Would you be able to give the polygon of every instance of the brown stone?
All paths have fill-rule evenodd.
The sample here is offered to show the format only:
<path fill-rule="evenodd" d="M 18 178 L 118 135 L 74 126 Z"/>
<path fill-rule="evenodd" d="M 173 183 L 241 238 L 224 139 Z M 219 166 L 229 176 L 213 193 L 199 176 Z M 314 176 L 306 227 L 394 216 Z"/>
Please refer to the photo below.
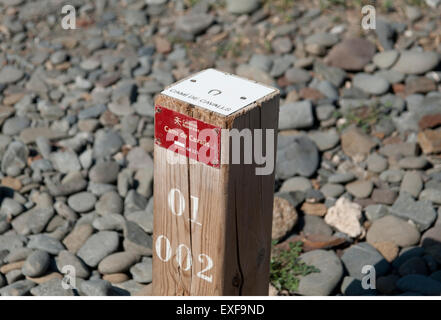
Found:
<path fill-rule="evenodd" d="M 92 235 L 93 231 L 93 227 L 91 225 L 87 224 L 83 224 L 75 227 L 72 232 L 68 235 L 66 237 L 63 241 L 63 243 L 66 247 L 71 253 L 77 253 L 77 251 L 81 248 L 88 238 Z"/>
<path fill-rule="evenodd" d="M 3 179 L 2 177 L 1 184 L 5 187 L 7 187 L 12 189 L 16 191 L 18 191 L 21 189 L 22 185 L 21 181 L 19 179 L 11 177 L 4 177 Z"/>
<path fill-rule="evenodd" d="M 124 282 L 129 280 L 130 279 L 128 275 L 124 273 L 115 273 L 113 274 L 109 274 L 103 275 L 103 280 L 107 280 L 108 281 L 111 283 L 116 284 Z"/>
<path fill-rule="evenodd" d="M 156 51 L 163 54 L 166 54 L 172 51 L 172 46 L 170 42 L 166 39 L 161 37 L 156 37 L 155 40 Z"/>
<path fill-rule="evenodd" d="M 98 81 L 96 82 L 96 86 L 100 87 L 104 87 L 104 88 L 112 85 L 117 82 L 120 78 L 120 75 L 116 73 L 113 74 L 105 76 Z"/>
<path fill-rule="evenodd" d="M 418 133 L 418 142 L 422 150 L 425 154 L 437 153 L 441 153 L 441 129 L 435 130 L 428 129 Z"/>
<path fill-rule="evenodd" d="M 353 71 L 357 71 L 361 70 L 370 62 L 376 51 L 375 45 L 371 42 L 367 40 L 360 38 L 351 38 L 343 41 L 333 47 L 326 58 L 326 63 L 332 66 L 341 68 L 347 70 Z"/>
<path fill-rule="evenodd" d="M 104 111 L 100 117 L 100 123 L 105 126 L 113 126 L 119 123 L 119 119 L 118 116 L 113 113 L 109 110 Z"/>
<path fill-rule="evenodd" d="M 421 118 L 419 122 L 419 127 L 424 130 L 425 129 L 434 128 L 440 126 L 441 126 L 441 114 L 437 113 L 439 114 L 434 114 L 426 115 Z"/>
<path fill-rule="evenodd" d="M 299 94 L 302 99 L 307 99 L 315 101 L 316 100 L 320 100 L 325 98 L 325 96 L 319 90 L 312 88 L 305 87 L 300 90 Z"/>
<path fill-rule="evenodd" d="M 394 191 L 389 189 L 375 189 L 372 194 L 371 197 L 374 202 L 382 204 L 391 205 L 394 203 L 397 197 L 397 192 Z"/>
<path fill-rule="evenodd" d="M 299 98 L 299 93 L 295 90 L 293 90 L 288 93 L 286 98 L 286 102 L 294 102 L 298 101 L 300 97 Z"/>
<path fill-rule="evenodd" d="M 395 94 L 403 94 L 405 92 L 405 88 L 406 88 L 404 84 L 398 83 L 394 83 L 396 84 L 392 84 L 392 89 Z"/>
<path fill-rule="evenodd" d="M 432 91 L 436 91 L 437 89 L 436 83 L 432 79 L 425 77 L 415 77 L 417 78 L 412 78 L 406 81 L 405 91 L 407 95 L 409 95 L 417 93 L 427 93 Z"/>
<path fill-rule="evenodd" d="M 25 262 L 24 260 L 22 261 L 20 261 L 7 264 L 0 267 L 0 272 L 4 274 L 5 274 L 13 270 L 21 269 L 23 266 Z"/>
<path fill-rule="evenodd" d="M 277 240 L 282 238 L 294 227 L 298 220 L 298 215 L 296 210 L 292 204 L 287 200 L 276 196 L 274 199 L 273 215 L 272 228 L 272 239 Z"/>
<path fill-rule="evenodd" d="M 391 262 L 395 260 L 398 255 L 399 249 L 397 245 L 395 243 L 391 242 L 377 242 L 372 245 L 383 255 L 383 257 L 389 262 Z"/>
<path fill-rule="evenodd" d="M 341 136 L 341 143 L 343 151 L 345 154 L 353 158 L 356 157 L 361 157 L 365 158 L 375 146 L 376 144 L 371 138 L 371 137 L 362 132 L 360 129 L 353 127 L 344 132 Z"/>
<path fill-rule="evenodd" d="M 276 248 L 282 250 L 290 250 L 290 243 L 303 242 L 302 251 L 306 252 L 318 249 L 328 249 L 339 246 L 345 243 L 347 241 L 343 238 L 330 235 L 318 234 L 313 234 L 305 235 L 301 234 L 303 235 L 298 235 L 291 237 L 287 240 L 277 245 Z"/>
<path fill-rule="evenodd" d="M 41 284 L 53 279 L 63 279 L 63 275 L 57 272 L 53 272 L 51 273 L 37 278 L 27 277 L 25 278 L 35 283 L 40 284 Z"/>
<path fill-rule="evenodd" d="M 322 216 L 326 215 L 327 211 L 327 207 L 324 204 L 320 203 L 310 203 L 304 202 L 301 208 L 301 210 L 305 213 L 309 215 L 319 216 L 323 217 Z"/>
<path fill-rule="evenodd" d="M 3 100 L 3 104 L 7 106 L 16 104 L 19 101 L 24 97 L 25 93 L 21 92 L 19 93 L 14 93 L 6 96 Z"/>

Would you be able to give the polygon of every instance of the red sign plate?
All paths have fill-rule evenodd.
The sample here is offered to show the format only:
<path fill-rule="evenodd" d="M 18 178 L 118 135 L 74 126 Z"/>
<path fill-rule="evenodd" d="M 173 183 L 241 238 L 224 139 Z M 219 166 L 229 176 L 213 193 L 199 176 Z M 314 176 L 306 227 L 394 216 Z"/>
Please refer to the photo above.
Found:
<path fill-rule="evenodd" d="M 219 168 L 220 164 L 221 128 L 214 126 L 175 111 L 155 105 L 155 144 L 179 154 L 184 155 L 188 158 L 201 162 L 213 167 Z"/>

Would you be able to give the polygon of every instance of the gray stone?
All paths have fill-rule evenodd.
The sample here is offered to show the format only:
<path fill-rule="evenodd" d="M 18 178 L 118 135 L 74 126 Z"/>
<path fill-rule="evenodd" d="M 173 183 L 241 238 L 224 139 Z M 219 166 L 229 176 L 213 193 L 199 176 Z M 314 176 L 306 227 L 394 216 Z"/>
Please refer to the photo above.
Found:
<path fill-rule="evenodd" d="M 180 31 L 189 34 L 193 35 L 197 35 L 205 31 L 213 22 L 213 16 L 208 14 L 189 14 L 181 16 L 176 19 L 175 28 Z"/>
<path fill-rule="evenodd" d="M 392 169 L 390 169 L 385 171 L 380 174 L 380 179 L 384 181 L 386 181 L 390 183 L 400 183 L 404 175 L 404 171 L 400 170 Z"/>
<path fill-rule="evenodd" d="M 72 289 L 64 289 L 62 285 L 62 280 L 60 279 L 54 278 L 39 285 L 35 287 L 30 290 L 31 294 L 35 296 L 74 296 L 74 293 Z"/>
<path fill-rule="evenodd" d="M 328 198 L 337 198 L 345 192 L 345 187 L 339 184 L 327 183 L 321 187 L 320 191 Z"/>
<path fill-rule="evenodd" d="M 0 250 L 6 250 L 11 251 L 17 249 L 22 248 L 26 240 L 26 238 L 20 235 L 10 234 L 6 235 L 0 235 Z"/>
<path fill-rule="evenodd" d="M 128 26 L 145 26 L 148 22 L 146 14 L 141 10 L 126 10 L 125 13 L 125 20 Z"/>
<path fill-rule="evenodd" d="M 153 160 L 151 157 L 143 148 L 139 147 L 135 147 L 127 154 L 128 168 L 133 169 L 138 169 L 153 168 Z"/>
<path fill-rule="evenodd" d="M 136 264 L 139 260 L 139 255 L 129 252 L 119 252 L 110 255 L 105 258 L 100 262 L 98 266 L 98 270 L 103 274 L 123 273 L 129 270 L 132 265 Z"/>
<path fill-rule="evenodd" d="M 432 188 L 426 188 L 420 193 L 419 198 L 421 200 L 425 200 L 430 201 L 435 204 L 440 205 L 441 205 L 441 190 L 436 189 Z"/>
<path fill-rule="evenodd" d="M 9 254 L 4 258 L 4 262 L 10 263 L 26 260 L 28 256 L 34 252 L 35 251 L 29 248 L 15 248 L 10 250 L 9 249 Z"/>
<path fill-rule="evenodd" d="M 82 247 L 79 250 L 77 254 L 88 266 L 92 267 L 96 267 L 102 259 L 103 260 L 107 256 L 117 250 L 119 245 L 119 237 L 117 233 L 113 231 L 101 231 L 89 237 Z"/>
<path fill-rule="evenodd" d="M 369 265 L 374 266 L 376 271 L 376 275 L 379 276 L 383 275 L 387 273 L 389 269 L 389 264 L 377 250 L 369 244 L 364 242 L 354 245 L 347 249 L 345 251 L 341 259 L 347 270 L 350 276 L 356 279 L 361 280 L 365 274 L 361 273 L 364 266 Z"/>
<path fill-rule="evenodd" d="M 105 296 L 109 295 L 110 289 L 111 291 L 112 286 L 110 282 L 103 280 L 97 279 L 95 280 L 90 280 L 82 282 L 80 286 L 81 293 L 87 296 Z"/>
<path fill-rule="evenodd" d="M 256 10 L 260 6 L 261 2 L 260 0 L 245 0 L 239 1 L 231 0 L 227 0 L 226 3 L 228 12 L 235 14 L 248 14 Z"/>
<path fill-rule="evenodd" d="M 25 144 L 20 141 L 14 141 L 9 144 L 7 149 L 3 155 L 1 166 L 1 171 L 9 176 L 16 176 L 21 173 L 22 169 L 26 167 L 28 154 L 28 150 Z"/>
<path fill-rule="evenodd" d="M 4 198 L 1 204 L 0 210 L 0 214 L 9 217 L 9 218 L 14 217 L 18 215 L 24 211 L 24 207 L 17 201 L 11 198 Z"/>
<path fill-rule="evenodd" d="M 29 126 L 30 122 L 30 121 L 27 117 L 21 116 L 17 116 L 19 117 L 13 117 L 8 119 L 3 123 L 2 130 L 3 134 L 8 135 L 17 135 L 24 129 Z"/>
<path fill-rule="evenodd" d="M 150 258 L 145 258 L 143 261 L 135 265 L 131 268 L 130 267 L 130 272 L 132 275 L 134 280 L 140 283 L 148 283 L 152 282 L 152 259 Z"/>
<path fill-rule="evenodd" d="M 294 67 L 289 69 L 285 72 L 285 76 L 286 80 L 293 84 L 300 84 L 309 82 L 311 80 L 311 76 L 309 72 L 303 69 L 302 69 Z"/>
<path fill-rule="evenodd" d="M 45 137 L 41 136 L 38 136 L 35 141 L 39 150 L 40 154 L 46 159 L 48 159 L 50 156 L 51 151 L 51 147 L 49 139 Z"/>
<path fill-rule="evenodd" d="M 312 185 L 310 181 L 307 179 L 303 177 L 294 177 L 286 180 L 282 185 L 280 189 L 280 192 L 304 191 L 311 189 L 312 189 Z"/>
<path fill-rule="evenodd" d="M 374 54 L 373 61 L 379 68 L 383 69 L 387 69 L 391 67 L 397 60 L 399 56 L 399 52 L 395 50 L 388 50 L 386 51 L 380 52 L 375 55 Z"/>
<path fill-rule="evenodd" d="M 64 250 L 62 251 L 61 251 L 56 259 L 56 265 L 59 271 L 62 271 L 65 266 L 73 266 L 75 269 L 75 276 L 79 278 L 86 279 L 90 276 L 90 272 L 88 268 L 82 260 L 80 259 L 74 254 L 68 251 Z"/>
<path fill-rule="evenodd" d="M 394 216 L 390 215 L 387 215 L 383 217 L 374 221 L 372 225 L 369 229 L 366 238 L 369 243 L 374 244 L 377 242 L 392 242 L 401 247 L 408 247 L 418 243 L 420 239 L 420 234 L 414 226 L 407 222 Z"/>
<path fill-rule="evenodd" d="M 413 274 L 405 276 L 398 280 L 396 284 L 399 289 L 403 291 L 410 291 L 419 293 L 425 295 L 433 295 L 433 296 L 441 294 L 441 282 L 435 280 L 429 277 L 423 275 Z"/>
<path fill-rule="evenodd" d="M 17 281 L 22 280 L 24 277 L 21 270 L 19 269 L 9 271 L 5 276 L 7 284 L 8 283 L 13 283 Z"/>
<path fill-rule="evenodd" d="M 406 74 L 422 74 L 427 72 L 433 69 L 439 62 L 439 54 L 435 52 L 429 51 L 420 52 L 416 51 L 402 51 L 398 60 L 392 69 L 399 72 Z"/>
<path fill-rule="evenodd" d="M 132 212 L 144 210 L 146 208 L 148 200 L 134 190 L 130 190 L 127 194 L 125 199 L 124 202 L 124 213 L 125 215 Z"/>
<path fill-rule="evenodd" d="M 122 215 L 113 213 L 109 213 L 103 216 L 99 217 L 98 217 L 94 220 L 92 224 L 95 229 L 100 230 L 122 230 L 124 226 L 125 220 L 125 219 Z"/>
<path fill-rule="evenodd" d="M 126 251 L 139 255 L 151 256 L 152 252 L 152 237 L 146 233 L 144 231 L 140 226 L 133 222 L 127 220 L 124 230 L 124 240 L 123 245 Z"/>
<path fill-rule="evenodd" d="M 334 128 L 324 131 L 315 131 L 308 133 L 309 138 L 311 138 L 315 143 L 320 151 L 325 151 L 334 148 L 339 142 L 340 138 L 338 133 L 336 129 Z"/>
<path fill-rule="evenodd" d="M 321 217 L 309 215 L 304 215 L 303 220 L 304 226 L 303 224 L 302 232 L 306 235 L 320 235 L 331 236 L 333 232 L 329 225 L 325 223 L 325 222 Z"/>
<path fill-rule="evenodd" d="M 123 212 L 123 208 L 124 204 L 122 199 L 117 192 L 114 191 L 110 191 L 103 194 L 96 204 L 95 208 L 97 213 L 102 214 L 100 215 L 105 215 L 109 213 L 121 214 Z"/>
<path fill-rule="evenodd" d="M 22 296 L 27 295 L 32 288 L 36 285 L 35 283 L 29 280 L 21 280 L 11 284 L 0 289 L 0 295 L 5 296 Z"/>
<path fill-rule="evenodd" d="M 148 212 L 150 211 L 146 209 L 145 211 L 138 211 L 132 212 L 127 214 L 127 220 L 130 221 L 134 222 L 140 226 L 146 233 L 152 234 L 153 232 L 153 212 Z"/>
<path fill-rule="evenodd" d="M 260 54 L 253 54 L 250 59 L 249 64 L 262 70 L 266 72 L 268 72 L 270 71 L 273 64 L 273 60 L 269 56 Z"/>
<path fill-rule="evenodd" d="M 422 156 L 418 157 L 406 157 L 402 159 L 399 160 L 398 164 L 400 168 L 407 169 L 422 169 L 427 166 L 428 162 L 426 158 Z"/>
<path fill-rule="evenodd" d="M 301 276 L 300 279 L 298 289 L 299 294 L 309 296 L 326 296 L 331 294 L 343 275 L 343 267 L 340 260 L 333 251 L 319 250 L 314 250 L 300 255 L 300 260 L 307 264 L 315 267 L 321 272 L 315 273 L 311 273 L 305 276 Z"/>
<path fill-rule="evenodd" d="M 119 168 L 119 164 L 114 161 L 103 161 L 98 163 L 92 167 L 89 173 L 89 179 L 94 182 L 99 183 L 112 183 L 116 181 L 118 176 Z"/>
<path fill-rule="evenodd" d="M 288 103 L 284 105 L 280 108 L 279 119 L 279 129 L 283 130 L 290 129 L 301 129 L 308 128 L 312 126 L 314 122 L 314 118 L 312 110 L 312 106 L 310 101 L 306 100 L 307 101 Z"/>
<path fill-rule="evenodd" d="M 81 170 L 81 166 L 77 156 L 75 152 L 69 151 L 63 151 L 65 152 L 59 151 L 61 152 L 52 153 L 50 157 L 50 159 L 52 163 L 56 169 L 57 170 L 63 173 L 67 173 Z"/>
<path fill-rule="evenodd" d="M 54 64 L 56 65 L 64 62 L 68 59 L 68 55 L 66 51 L 62 50 L 58 50 L 60 51 L 55 51 L 50 57 L 50 61 Z"/>
<path fill-rule="evenodd" d="M 365 198 L 369 197 L 372 192 L 373 188 L 373 184 L 372 181 L 364 180 L 357 180 L 346 185 L 346 188 L 348 192 L 357 198 Z"/>
<path fill-rule="evenodd" d="M 44 251 L 37 250 L 28 256 L 22 268 L 22 272 L 25 276 L 32 277 L 37 277 L 41 276 L 45 273 L 49 266 L 50 262 L 50 257 L 48 253 Z"/>
<path fill-rule="evenodd" d="M 236 74 L 242 77 L 269 85 L 270 86 L 274 86 L 276 85 L 274 79 L 272 79 L 274 78 L 264 71 L 258 68 L 245 64 L 240 64 L 236 69 Z"/>
<path fill-rule="evenodd" d="M 27 245 L 28 248 L 40 250 L 45 251 L 53 255 L 57 255 L 60 251 L 65 250 L 64 246 L 62 245 L 60 241 L 54 238 L 44 234 L 37 234 L 39 235 L 35 235 L 29 236 L 29 241 Z"/>
<path fill-rule="evenodd" d="M 437 215 L 430 202 L 425 200 L 415 201 L 410 195 L 406 193 L 402 193 L 397 199 L 394 204 L 390 209 L 391 213 L 399 217 L 407 220 L 408 219 L 412 220 L 417 226 L 420 231 L 423 231 L 427 229 L 435 222 Z"/>
<path fill-rule="evenodd" d="M 321 76 L 326 80 L 333 84 L 336 88 L 339 88 L 343 83 L 346 77 L 346 73 L 343 69 L 335 67 L 328 66 L 319 61 L 316 61 L 313 68 L 314 72 Z"/>
<path fill-rule="evenodd" d="M 316 33 L 309 36 L 305 39 L 305 44 L 317 44 L 322 46 L 329 47 L 335 45 L 339 40 L 339 38 L 335 35 L 330 33 L 326 33 L 320 32 L 322 33 Z"/>
<path fill-rule="evenodd" d="M 36 234 L 42 232 L 51 218 L 53 217 L 54 213 L 53 208 L 42 208 L 37 206 L 30 210 L 20 215 L 11 222 L 14 229 L 20 234 L 26 235 L 31 234 Z"/>
<path fill-rule="evenodd" d="M 288 37 L 284 36 L 286 37 L 276 37 L 271 43 L 272 48 L 275 53 L 280 54 L 285 54 L 291 52 L 293 47 L 292 40 Z"/>
<path fill-rule="evenodd" d="M 380 95 L 386 93 L 389 89 L 390 84 L 384 79 L 380 77 L 363 73 L 357 73 L 353 79 L 353 83 L 354 87 L 358 88 L 363 91 L 370 94 L 375 95 Z"/>
<path fill-rule="evenodd" d="M 102 158 L 110 156 L 119 151 L 122 146 L 123 142 L 122 138 L 119 134 L 112 130 L 108 129 L 109 130 L 102 130 L 97 132 L 93 148 L 95 158 Z"/>
<path fill-rule="evenodd" d="M 404 175 L 404 176 L 401 183 L 400 190 L 401 193 L 407 192 L 408 193 L 414 197 L 417 198 L 421 191 L 423 187 L 423 182 L 421 176 L 418 172 L 414 171 L 407 171 Z"/>
<path fill-rule="evenodd" d="M 409 5 L 405 7 L 405 13 L 408 19 L 412 22 L 414 22 L 418 20 L 422 17 L 422 14 L 421 9 L 415 6 L 409 6 Z"/>
<path fill-rule="evenodd" d="M 368 170 L 373 172 L 376 173 L 380 173 L 386 170 L 388 166 L 388 164 L 387 159 L 386 159 L 377 153 L 373 153 L 368 156 L 368 157 L 366 161 L 368 166 Z"/>
<path fill-rule="evenodd" d="M 278 178 L 285 179 L 293 176 L 296 174 L 307 177 L 313 175 L 317 169 L 319 164 L 319 155 L 318 150 L 314 142 L 307 137 L 300 135 L 294 136 L 279 136 L 278 143 L 278 153 L 276 167 L 276 174 Z"/>
<path fill-rule="evenodd" d="M 342 173 L 336 173 L 329 176 L 328 181 L 330 183 L 335 183 L 340 184 L 340 183 L 344 184 L 352 181 L 355 180 L 356 176 L 353 173 L 349 172 L 346 172 Z"/>
<path fill-rule="evenodd" d="M 384 206 L 386 205 L 378 204 L 372 204 L 374 205 L 370 205 L 365 208 L 365 215 L 368 220 L 373 221 L 377 220 L 389 214 L 388 207 Z"/>
<path fill-rule="evenodd" d="M 406 76 L 402 73 L 394 70 L 382 70 L 375 72 L 375 75 L 384 79 L 390 83 L 391 84 L 399 83 L 403 81 L 405 77 Z"/>
<path fill-rule="evenodd" d="M 70 196 L 68 199 L 68 204 L 70 208 L 79 213 L 82 213 L 87 212 L 93 209 L 95 205 L 96 201 L 96 197 L 91 193 L 87 192 L 81 192 Z"/>
<path fill-rule="evenodd" d="M 5 65 L 0 71 L 0 84 L 12 84 L 20 80 L 24 77 L 24 72 L 17 68 L 13 66 Z"/>
<path fill-rule="evenodd" d="M 331 118 L 335 111 L 335 106 L 328 104 L 324 104 L 316 107 L 316 113 L 317 119 L 321 121 L 325 121 Z"/>

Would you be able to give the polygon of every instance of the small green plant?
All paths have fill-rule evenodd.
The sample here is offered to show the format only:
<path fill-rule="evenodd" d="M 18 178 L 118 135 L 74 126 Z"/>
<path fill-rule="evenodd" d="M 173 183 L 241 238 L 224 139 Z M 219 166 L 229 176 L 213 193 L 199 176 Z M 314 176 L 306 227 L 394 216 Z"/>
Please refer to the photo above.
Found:
<path fill-rule="evenodd" d="M 300 260 L 299 256 L 302 250 L 302 242 L 289 243 L 289 250 L 274 248 L 276 243 L 273 241 L 273 254 L 271 258 L 270 269 L 270 281 L 275 288 L 279 290 L 287 290 L 291 293 L 295 293 L 297 291 L 299 283 L 299 276 L 304 276 L 316 272 L 320 272 L 320 270 L 313 266 L 309 266 Z"/>

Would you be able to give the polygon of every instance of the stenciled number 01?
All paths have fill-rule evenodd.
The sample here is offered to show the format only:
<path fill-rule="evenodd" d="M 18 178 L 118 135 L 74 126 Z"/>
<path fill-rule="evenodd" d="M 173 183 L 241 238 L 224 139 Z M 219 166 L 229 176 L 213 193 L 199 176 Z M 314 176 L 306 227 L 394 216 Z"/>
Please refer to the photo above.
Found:
<path fill-rule="evenodd" d="M 179 189 L 173 188 L 169 191 L 168 198 L 168 206 L 173 215 L 182 216 L 185 209 L 185 199 Z M 172 250 L 170 240 L 165 235 L 161 235 L 156 238 L 155 245 L 156 253 L 159 259 L 164 262 L 168 262 L 172 257 Z M 190 270 L 192 263 L 192 254 L 191 249 L 184 244 L 179 244 L 176 250 L 176 260 L 180 268 L 184 271 Z M 214 267 L 212 258 L 205 254 L 202 253 L 197 256 L 200 263 L 207 263 L 206 267 L 197 273 L 197 276 L 202 279 L 211 283 L 213 280 L 213 276 L 205 274 Z M 190 196 L 192 203 L 192 210 L 190 222 L 202 226 L 201 223 L 197 222 L 198 208 L 199 198 L 192 196 Z M 176 193 L 178 196 L 178 208 L 175 207 L 175 199 Z M 165 242 L 165 256 L 162 255 L 162 246 Z M 185 250 L 186 252 L 185 264 L 183 259 Z"/>

